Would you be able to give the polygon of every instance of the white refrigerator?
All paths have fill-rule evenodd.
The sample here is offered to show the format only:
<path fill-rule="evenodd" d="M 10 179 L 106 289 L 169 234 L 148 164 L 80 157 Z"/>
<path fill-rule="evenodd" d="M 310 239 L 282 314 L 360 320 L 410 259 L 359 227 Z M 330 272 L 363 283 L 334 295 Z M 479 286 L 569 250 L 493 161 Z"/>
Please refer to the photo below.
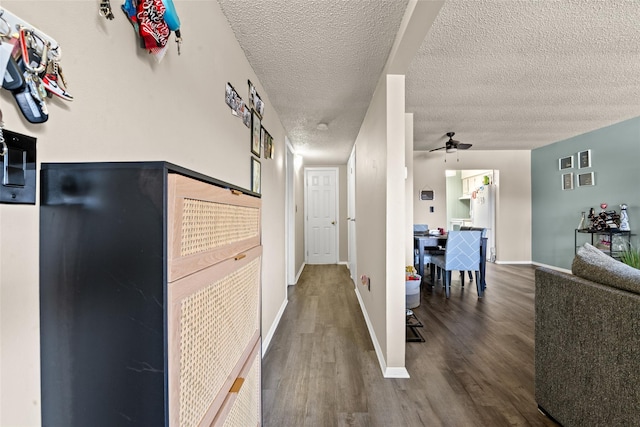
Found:
<path fill-rule="evenodd" d="M 486 252 L 487 261 L 494 262 L 496 257 L 495 236 L 495 209 L 496 187 L 494 183 L 487 185 L 483 185 L 471 191 L 470 206 L 470 215 L 473 227 L 481 227 L 487 229 L 487 254 Z"/>

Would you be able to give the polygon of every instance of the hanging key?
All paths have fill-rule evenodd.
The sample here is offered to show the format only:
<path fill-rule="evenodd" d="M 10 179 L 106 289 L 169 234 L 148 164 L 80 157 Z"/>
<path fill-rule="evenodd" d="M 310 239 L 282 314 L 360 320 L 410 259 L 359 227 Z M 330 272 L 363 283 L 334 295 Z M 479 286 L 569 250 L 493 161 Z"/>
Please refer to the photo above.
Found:
<path fill-rule="evenodd" d="M 110 1 L 111 0 L 101 0 L 100 3 L 99 11 L 99 15 L 104 17 L 109 20 L 113 20 L 114 19 L 114 15 L 111 8 Z"/>
<path fill-rule="evenodd" d="M 29 88 L 30 93 L 33 99 L 37 101 L 43 114 L 48 114 L 48 110 L 45 103 L 44 98 L 41 94 L 41 89 L 45 90 L 39 77 L 28 72 L 25 72 L 24 75 L 25 82 Z M 46 95 L 46 89 L 45 91 L 45 97 Z"/>
<path fill-rule="evenodd" d="M 180 29 L 176 29 L 178 30 L 175 30 L 175 34 L 177 46 L 177 51 L 179 56 L 181 54 L 181 50 L 182 40 Z"/>

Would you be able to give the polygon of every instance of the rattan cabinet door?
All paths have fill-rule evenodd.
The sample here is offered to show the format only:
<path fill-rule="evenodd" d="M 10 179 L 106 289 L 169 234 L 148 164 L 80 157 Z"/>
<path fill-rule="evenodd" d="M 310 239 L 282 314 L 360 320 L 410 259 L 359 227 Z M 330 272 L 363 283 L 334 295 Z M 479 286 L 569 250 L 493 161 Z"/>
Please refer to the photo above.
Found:
<path fill-rule="evenodd" d="M 247 361 L 255 351 L 256 345 L 259 341 L 260 323 L 260 287 L 262 247 L 258 246 L 237 256 L 190 275 L 168 285 L 169 414 L 171 426 L 189 426 L 210 425 Z"/>
<path fill-rule="evenodd" d="M 168 174 L 168 281 L 172 282 L 256 246 L 260 245 L 261 219 L 259 198 L 247 195 L 237 191 L 215 186 L 179 174 Z"/>
<path fill-rule="evenodd" d="M 222 407 L 218 413 L 212 425 L 215 427 L 248 427 L 261 425 L 261 369 L 260 342 L 257 342 L 251 354 L 233 385 Z"/>

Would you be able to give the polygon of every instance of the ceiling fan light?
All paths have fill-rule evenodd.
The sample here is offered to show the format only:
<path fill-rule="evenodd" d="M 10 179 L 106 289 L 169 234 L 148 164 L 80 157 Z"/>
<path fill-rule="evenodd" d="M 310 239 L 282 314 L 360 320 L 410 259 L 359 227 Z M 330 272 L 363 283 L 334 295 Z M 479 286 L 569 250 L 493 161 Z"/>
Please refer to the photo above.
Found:
<path fill-rule="evenodd" d="M 457 148 L 455 147 L 448 147 L 450 148 L 446 148 L 446 152 L 449 153 L 453 153 L 457 152 Z"/>

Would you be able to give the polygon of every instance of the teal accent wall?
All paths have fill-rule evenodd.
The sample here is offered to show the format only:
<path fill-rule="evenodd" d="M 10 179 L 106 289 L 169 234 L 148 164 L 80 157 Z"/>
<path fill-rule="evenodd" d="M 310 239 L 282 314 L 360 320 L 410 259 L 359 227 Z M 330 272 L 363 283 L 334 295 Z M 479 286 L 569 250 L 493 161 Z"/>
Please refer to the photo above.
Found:
<path fill-rule="evenodd" d="M 592 206 L 599 213 L 601 203 L 608 203 L 607 211 L 613 209 L 619 212 L 621 203 L 625 203 L 629 206 L 628 213 L 632 234 L 640 233 L 640 117 L 638 117 L 543 147 L 533 150 L 531 154 L 532 208 L 532 258 L 534 262 L 570 269 L 575 252 L 574 231 L 579 224 L 582 211 L 588 213 Z M 576 174 L 594 171 L 595 177 L 595 186 L 577 187 Z M 581 169 L 577 167 L 577 152 L 591 149 L 591 168 Z M 562 190 L 562 174 L 574 172 L 574 190 Z M 559 170 L 559 158 L 574 156 L 574 169 Z M 639 246 L 638 236 L 632 236 L 632 245 Z M 583 235 L 578 244 L 584 243 L 588 235 Z"/>

